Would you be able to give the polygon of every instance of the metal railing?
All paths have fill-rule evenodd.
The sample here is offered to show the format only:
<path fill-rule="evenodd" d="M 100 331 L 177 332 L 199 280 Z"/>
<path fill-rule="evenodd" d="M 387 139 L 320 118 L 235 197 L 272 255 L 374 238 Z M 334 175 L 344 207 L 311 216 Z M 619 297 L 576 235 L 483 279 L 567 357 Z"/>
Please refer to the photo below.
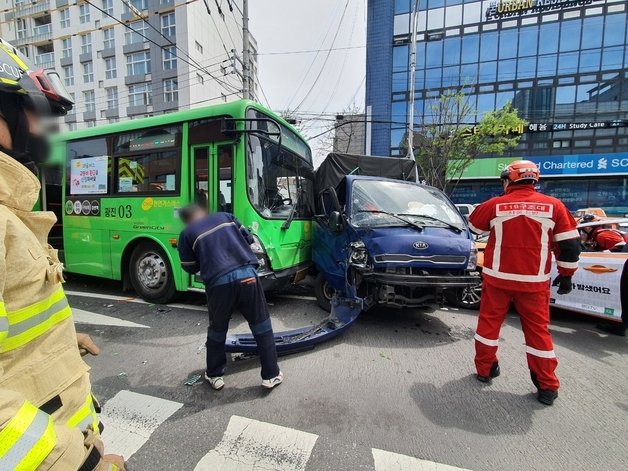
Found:
<path fill-rule="evenodd" d="M 54 53 L 52 52 L 47 52 L 49 53 L 44 53 L 37 55 L 35 61 L 37 66 L 38 66 L 45 69 L 48 68 L 54 68 Z"/>

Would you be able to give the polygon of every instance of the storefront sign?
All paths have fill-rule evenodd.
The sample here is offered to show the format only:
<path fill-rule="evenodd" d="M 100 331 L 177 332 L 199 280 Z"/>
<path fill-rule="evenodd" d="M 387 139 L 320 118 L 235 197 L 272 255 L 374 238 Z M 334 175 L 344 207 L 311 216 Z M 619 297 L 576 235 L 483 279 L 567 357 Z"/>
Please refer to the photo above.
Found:
<path fill-rule="evenodd" d="M 71 180 L 70 195 L 107 194 L 108 170 L 108 157 L 103 156 L 101 157 L 94 157 L 73 159 L 71 162 L 71 169 L 70 176 Z"/>
<path fill-rule="evenodd" d="M 552 132 L 559 131 L 580 130 L 603 129 L 626 127 L 628 127 L 628 120 L 611 120 L 613 121 L 577 123 L 529 123 L 524 130 L 531 133 L 538 132 Z"/>
<path fill-rule="evenodd" d="M 603 0 L 498 0 L 490 2 L 485 14 L 487 21 L 497 20 L 516 16 L 520 16 L 537 13 L 543 13 L 575 7 L 581 7 Z"/>
<path fill-rule="evenodd" d="M 533 161 L 539 166 L 542 176 L 595 176 L 628 174 L 628 153 L 612 153 L 610 154 L 593 154 L 515 157 L 485 158 L 476 159 L 462 174 L 461 179 L 475 179 L 494 178 L 498 177 L 508 164 L 517 159 L 521 158 Z"/>

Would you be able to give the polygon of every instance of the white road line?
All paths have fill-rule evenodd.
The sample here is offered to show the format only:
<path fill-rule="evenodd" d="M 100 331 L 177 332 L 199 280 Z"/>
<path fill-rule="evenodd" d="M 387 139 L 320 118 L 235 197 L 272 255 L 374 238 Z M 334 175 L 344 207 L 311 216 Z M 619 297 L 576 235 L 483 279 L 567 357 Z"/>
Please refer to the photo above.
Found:
<path fill-rule="evenodd" d="M 291 299 L 299 300 L 316 301 L 316 298 L 312 296 L 297 295 L 283 294 L 276 294 L 275 296 L 280 298 Z"/>
<path fill-rule="evenodd" d="M 151 328 L 148 326 L 108 316 L 87 311 L 81 309 L 73 308 L 72 311 L 75 323 L 109 326 L 129 327 L 138 328 Z"/>
<path fill-rule="evenodd" d="M 416 458 L 373 448 L 372 451 L 376 471 L 470 471 L 465 469 L 442 464 Z"/>
<path fill-rule="evenodd" d="M 125 390 L 119 392 L 104 405 L 100 418 L 105 427 L 103 434 L 103 440 L 106 444 L 106 453 L 120 454 L 127 460 L 143 446 L 157 427 L 183 406 L 183 404 Z"/>
<path fill-rule="evenodd" d="M 220 443 L 198 462 L 194 471 L 304 471 L 318 436 L 313 434 L 237 416 L 232 416 Z"/>
<path fill-rule="evenodd" d="M 66 290 L 65 293 L 67 295 L 81 297 L 85 297 L 104 300 L 117 301 L 129 303 L 146 304 L 152 304 L 140 298 L 134 297 L 128 297 L 113 295 L 109 295 L 97 293 Z M 201 311 L 207 311 L 207 307 L 194 305 L 178 303 L 166 305 L 171 308 Z"/>

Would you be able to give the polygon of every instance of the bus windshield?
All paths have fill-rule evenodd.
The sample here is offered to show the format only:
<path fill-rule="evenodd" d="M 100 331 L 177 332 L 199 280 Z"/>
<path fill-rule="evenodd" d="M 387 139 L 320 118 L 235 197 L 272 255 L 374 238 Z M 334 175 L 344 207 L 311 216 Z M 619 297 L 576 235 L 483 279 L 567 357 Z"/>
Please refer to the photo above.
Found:
<path fill-rule="evenodd" d="M 255 208 L 264 218 L 279 219 L 287 219 L 294 210 L 294 217 L 298 219 L 307 219 L 312 216 L 313 188 L 313 172 L 311 151 L 302 139 L 281 124 L 281 149 L 278 136 L 267 136 L 262 134 L 248 133 L 246 150 L 247 156 L 247 164 L 248 198 Z M 279 132 L 274 125 L 266 121 L 251 121 L 248 125 L 250 131 L 258 130 L 273 133 Z M 269 118 L 257 110 L 248 109 L 247 118 L 264 120 Z"/>

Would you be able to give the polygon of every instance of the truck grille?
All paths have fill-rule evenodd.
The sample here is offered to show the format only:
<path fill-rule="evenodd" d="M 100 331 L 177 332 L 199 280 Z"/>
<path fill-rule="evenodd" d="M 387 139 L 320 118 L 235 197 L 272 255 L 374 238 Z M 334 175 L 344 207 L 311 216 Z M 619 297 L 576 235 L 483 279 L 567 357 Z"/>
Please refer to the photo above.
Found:
<path fill-rule="evenodd" d="M 418 255 L 415 256 L 406 254 L 382 254 L 374 257 L 375 263 L 406 263 L 419 262 L 435 264 L 435 265 L 442 264 L 463 264 L 467 262 L 467 258 L 465 256 L 443 255 L 422 256 Z"/>

